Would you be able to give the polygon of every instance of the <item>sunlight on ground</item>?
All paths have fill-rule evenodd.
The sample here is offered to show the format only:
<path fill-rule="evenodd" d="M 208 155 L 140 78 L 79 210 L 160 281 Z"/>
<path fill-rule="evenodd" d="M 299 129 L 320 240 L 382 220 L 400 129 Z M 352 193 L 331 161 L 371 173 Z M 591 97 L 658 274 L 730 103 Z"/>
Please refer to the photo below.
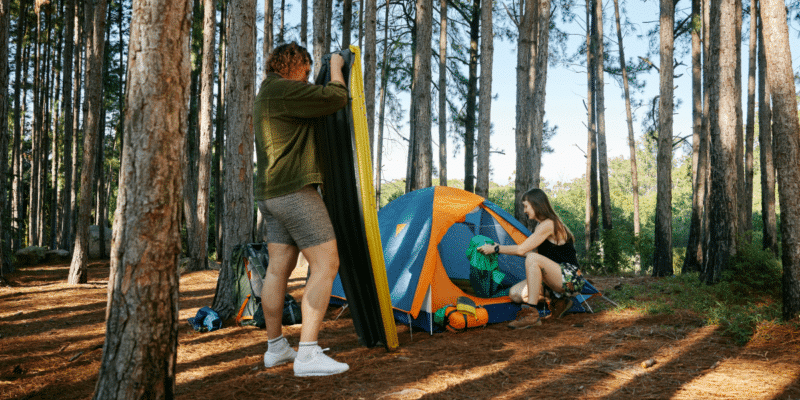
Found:
<path fill-rule="evenodd" d="M 708 397 L 732 399 L 775 399 L 790 385 L 800 377 L 800 365 L 792 364 L 771 362 L 767 359 L 753 360 L 737 357 L 722 361 L 709 373 L 699 377 L 684 385 L 674 398 L 679 399 L 695 399 L 699 397 Z M 724 387 L 727 393 L 725 397 L 720 397 L 719 387 Z"/>

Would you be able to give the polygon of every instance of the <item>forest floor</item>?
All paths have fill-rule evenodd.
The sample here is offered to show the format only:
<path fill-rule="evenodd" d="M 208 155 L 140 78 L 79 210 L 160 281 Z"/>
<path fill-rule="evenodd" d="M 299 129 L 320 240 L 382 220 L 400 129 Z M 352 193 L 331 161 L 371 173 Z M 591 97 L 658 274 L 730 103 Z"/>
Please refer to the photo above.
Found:
<path fill-rule="evenodd" d="M 702 316 L 680 308 L 666 315 L 652 315 L 634 308 L 613 308 L 601 299 L 590 300 L 596 313 L 568 315 L 559 320 L 545 320 L 542 326 L 513 331 L 500 323 L 462 333 L 429 334 L 398 326 L 400 345 L 396 351 L 360 346 L 350 318 L 337 307 L 329 308 L 319 340 L 335 359 L 349 363 L 351 370 L 335 377 L 295 378 L 290 364 L 265 370 L 262 359 L 267 337 L 261 329 L 226 324 L 221 330 L 196 334 L 186 320 L 213 300 L 218 270 L 184 273 L 179 281 L 181 294 L 176 396 L 180 399 L 486 399 L 569 398 L 596 399 L 800 399 L 800 329 L 790 324 L 762 324 L 745 345 L 738 345 L 717 326 L 704 323 Z M 0 399 L 86 399 L 92 397 L 102 356 L 109 266 L 107 261 L 90 263 L 88 285 L 67 286 L 68 263 L 20 267 L 0 288 Z M 654 277 L 593 277 L 593 284 L 612 298 L 620 286 L 653 285 Z M 290 294 L 302 299 L 305 272 L 297 269 L 290 283 Z M 285 335 L 294 346 L 299 341 L 299 326 L 285 327 Z M 641 363 L 652 358 L 655 364 L 645 369 Z M 669 292 L 660 300 L 669 303 Z"/>

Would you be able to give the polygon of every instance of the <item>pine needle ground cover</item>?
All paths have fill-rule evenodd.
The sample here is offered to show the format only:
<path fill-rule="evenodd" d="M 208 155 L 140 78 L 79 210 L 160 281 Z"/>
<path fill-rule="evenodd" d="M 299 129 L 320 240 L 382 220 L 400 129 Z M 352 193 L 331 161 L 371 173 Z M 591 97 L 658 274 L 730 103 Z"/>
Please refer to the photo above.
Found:
<path fill-rule="evenodd" d="M 177 374 L 177 397 L 181 399 L 481 399 L 572 398 L 595 399 L 800 399 L 800 326 L 796 323 L 779 323 L 776 316 L 780 306 L 770 295 L 732 296 L 719 285 L 708 287 L 690 275 L 672 278 L 628 277 L 590 277 L 592 283 L 620 305 L 617 309 L 603 300 L 591 300 L 595 313 L 569 315 L 559 320 L 545 320 L 542 326 L 523 330 L 510 330 L 503 323 L 461 333 L 426 334 L 398 326 L 400 348 L 393 352 L 360 346 L 346 309 L 330 307 L 319 340 L 337 360 L 349 363 L 352 368 L 342 376 L 295 379 L 290 364 L 266 370 L 261 363 L 267 337 L 261 329 L 226 324 L 220 331 L 196 334 L 185 320 L 212 302 L 218 271 L 210 270 L 183 274 L 180 281 L 181 303 Z M 65 264 L 23 267 L 8 278 L 8 286 L 0 287 L 0 399 L 91 399 L 97 377 L 104 338 L 108 262 L 91 263 L 88 284 L 72 287 L 65 284 L 69 266 Z M 307 271 L 298 269 L 290 281 L 289 293 L 301 300 Z M 299 326 L 286 327 L 285 334 L 294 346 L 299 339 Z"/>

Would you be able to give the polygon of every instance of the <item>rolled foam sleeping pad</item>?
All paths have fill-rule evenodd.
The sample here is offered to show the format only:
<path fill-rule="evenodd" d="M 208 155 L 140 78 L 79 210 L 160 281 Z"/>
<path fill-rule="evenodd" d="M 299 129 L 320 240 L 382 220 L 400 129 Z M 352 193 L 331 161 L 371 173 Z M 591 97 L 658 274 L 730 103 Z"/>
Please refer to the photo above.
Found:
<path fill-rule="evenodd" d="M 393 350 L 398 344 L 378 224 L 374 188 L 372 182 L 372 165 L 366 119 L 359 50 L 355 45 L 347 49 L 338 52 L 344 59 L 343 75 L 349 93 L 347 106 L 333 114 L 322 119 L 323 127 L 316 136 L 320 167 L 323 174 L 322 196 L 332 221 L 337 240 L 340 261 L 339 274 L 357 334 L 361 343 L 368 347 L 384 346 Z M 327 84 L 330 80 L 330 54 L 324 56 L 315 84 Z"/>

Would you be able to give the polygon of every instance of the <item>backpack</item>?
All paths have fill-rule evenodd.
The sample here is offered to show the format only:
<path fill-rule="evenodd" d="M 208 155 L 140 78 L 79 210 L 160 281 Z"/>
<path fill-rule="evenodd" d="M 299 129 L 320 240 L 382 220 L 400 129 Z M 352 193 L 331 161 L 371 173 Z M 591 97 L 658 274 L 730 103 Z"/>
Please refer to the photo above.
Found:
<path fill-rule="evenodd" d="M 234 274 L 237 278 L 235 288 L 240 306 L 236 319 L 236 323 L 243 326 L 255 326 L 259 328 L 265 328 L 265 322 L 260 297 L 264 279 L 269 262 L 269 258 L 266 243 L 251 243 L 237 246 L 232 251 L 232 265 Z M 287 325 L 301 323 L 302 319 L 299 305 L 291 295 L 285 294 L 282 324 Z"/>

